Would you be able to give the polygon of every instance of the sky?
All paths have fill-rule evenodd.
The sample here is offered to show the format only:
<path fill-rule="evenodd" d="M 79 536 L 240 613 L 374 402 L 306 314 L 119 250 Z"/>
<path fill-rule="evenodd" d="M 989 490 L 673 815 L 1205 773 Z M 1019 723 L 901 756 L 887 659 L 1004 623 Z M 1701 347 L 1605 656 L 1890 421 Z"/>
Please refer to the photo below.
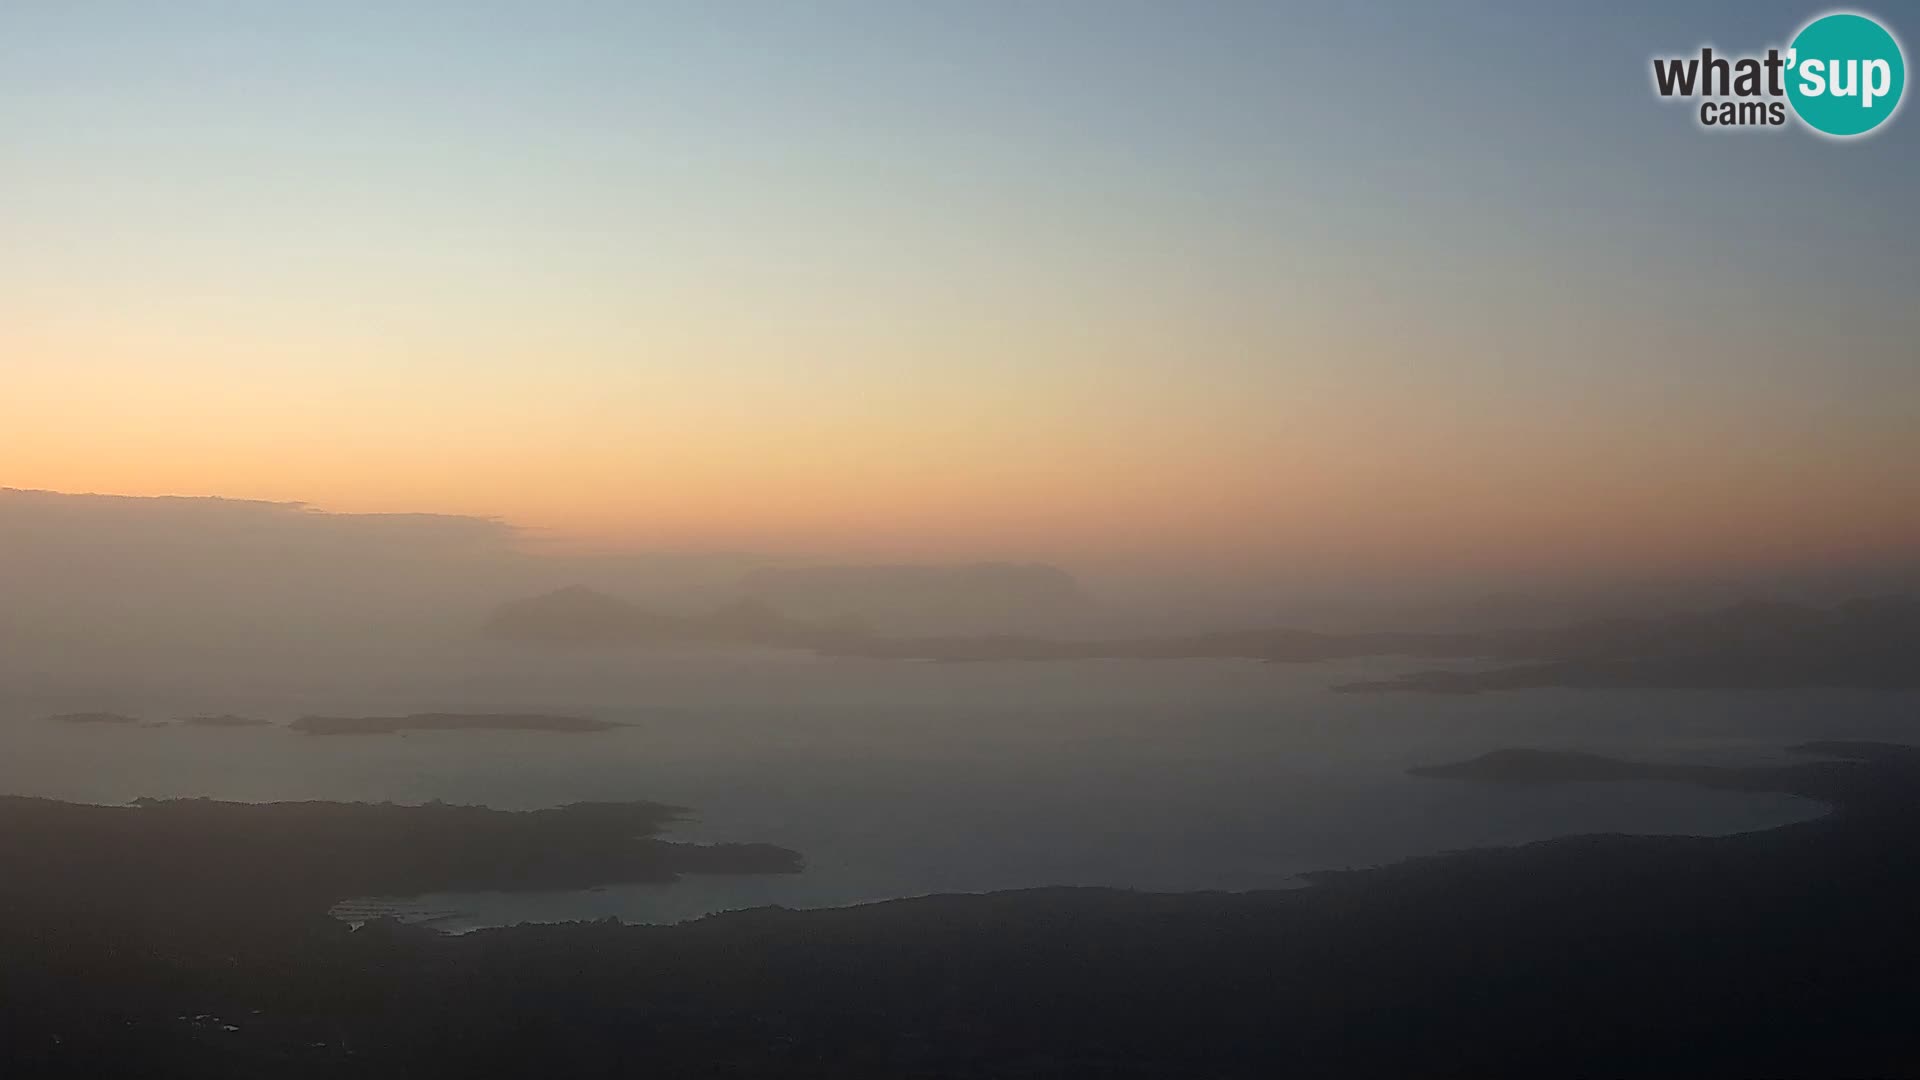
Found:
<path fill-rule="evenodd" d="M 1838 144 L 1801 130 L 1709 132 L 1649 89 L 1652 55 L 1779 46 L 1822 8 L 1797 4 L 916 2 L 158 4 L 14 0 L 0 7 L 0 487 L 293 500 L 347 513 L 408 511 L 497 517 L 551 543 L 615 550 L 743 550 L 880 559 L 1027 558 L 1114 568 L 1193 566 L 1326 577 L 1516 572 L 1658 572 L 1880 560 L 1920 551 L 1920 122 L 1909 109 L 1871 138 Z M 1920 8 L 1864 9 L 1920 41 Z"/>

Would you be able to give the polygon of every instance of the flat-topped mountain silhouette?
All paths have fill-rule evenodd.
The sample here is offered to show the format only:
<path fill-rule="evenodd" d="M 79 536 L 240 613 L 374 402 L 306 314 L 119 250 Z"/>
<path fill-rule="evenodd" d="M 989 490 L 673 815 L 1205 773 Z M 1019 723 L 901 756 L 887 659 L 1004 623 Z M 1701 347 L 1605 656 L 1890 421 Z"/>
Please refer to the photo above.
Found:
<path fill-rule="evenodd" d="M 815 647 L 848 632 L 786 617 L 765 603 L 746 599 L 702 614 L 676 614 L 657 611 L 578 585 L 500 605 L 488 618 L 484 631 L 491 636 L 523 642 L 555 644 L 737 644 Z"/>
<path fill-rule="evenodd" d="M 1052 565 L 984 562 L 954 565 L 920 564 L 831 565 L 765 568 L 748 574 L 741 584 L 743 595 L 794 617 L 839 623 L 851 621 L 893 634 L 1044 625 L 1084 613 L 1090 600 L 1072 574 Z"/>

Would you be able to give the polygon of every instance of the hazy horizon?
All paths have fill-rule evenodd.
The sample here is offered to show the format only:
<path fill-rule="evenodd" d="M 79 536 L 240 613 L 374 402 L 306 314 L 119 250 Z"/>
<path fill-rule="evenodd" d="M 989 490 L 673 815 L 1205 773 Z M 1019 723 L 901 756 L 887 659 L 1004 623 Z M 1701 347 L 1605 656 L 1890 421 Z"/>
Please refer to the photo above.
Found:
<path fill-rule="evenodd" d="M 1079 594 L 1074 607 L 1051 621 L 1010 609 L 997 620 L 990 605 L 957 626 L 975 631 L 1142 633 L 1244 626 L 1289 626 L 1332 630 L 1523 625 L 1617 614 L 1656 615 L 1745 600 L 1826 604 L 1855 597 L 1908 592 L 1920 586 L 1920 558 L 1703 568 L 1700 572 L 1624 574 L 1512 572 L 1411 577 L 1394 570 L 1329 577 L 1283 565 L 1252 569 L 1196 563 L 1153 567 L 1009 557 L 998 551 L 941 560 L 862 558 L 863 552 L 783 553 L 779 551 L 604 549 L 565 544 L 506 520 L 426 512 L 341 513 L 303 503 L 193 496 L 132 496 L 0 488 L 0 585 L 11 597 L 10 623 L 24 631 L 37 620 L 85 617 L 193 620 L 232 605 L 287 608 L 286 615 L 309 619 L 376 600 L 389 615 L 408 609 L 414 623 L 471 630 L 478 613 L 519 596 L 578 585 L 670 611 L 702 610 L 737 599 L 757 572 L 839 567 L 869 571 L 1005 566 L 1057 570 Z M 134 599 L 149 594 L 173 597 L 181 610 L 138 612 Z M 924 629 L 943 629 L 937 616 Z"/>

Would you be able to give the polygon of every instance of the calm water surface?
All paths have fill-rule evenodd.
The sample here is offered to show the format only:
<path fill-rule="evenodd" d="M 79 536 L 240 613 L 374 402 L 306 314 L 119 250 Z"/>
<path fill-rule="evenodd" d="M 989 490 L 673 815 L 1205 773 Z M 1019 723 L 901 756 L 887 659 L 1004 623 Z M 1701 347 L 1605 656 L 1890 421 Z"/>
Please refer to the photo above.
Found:
<path fill-rule="evenodd" d="M 141 796 L 466 802 L 527 809 L 583 800 L 655 799 L 693 808 L 669 839 L 776 842 L 805 854 L 803 875 L 691 877 L 675 883 L 564 893 L 445 895 L 373 902 L 417 916 L 452 912 L 447 928 L 615 915 L 630 921 L 673 921 L 760 903 L 815 907 L 929 893 L 1072 884 L 1179 890 L 1289 887 L 1304 870 L 1374 864 L 1420 854 L 1597 831 L 1716 834 L 1778 825 L 1821 812 L 1803 800 L 1647 783 L 1504 787 L 1412 779 L 1403 770 L 1508 746 L 1561 747 L 1652 758 L 1736 763 L 1776 759 L 1789 742 L 1834 737 L 1904 740 L 1920 700 L 1915 694 L 1541 691 L 1462 697 L 1334 694 L 1329 685 L 1418 667 L 1393 660 L 1288 666 L 1232 661 L 931 664 L 834 660 L 784 654 L 527 654 L 455 649 L 361 680 L 190 691 L 156 684 L 0 698 L 0 791 L 109 803 Z M 126 711 L 155 720 L 201 712 L 237 712 L 283 723 L 303 713 L 524 709 L 586 713 L 632 725 L 609 733 L 467 732 L 313 738 L 278 729 L 47 725 L 44 715 L 71 709 Z"/>

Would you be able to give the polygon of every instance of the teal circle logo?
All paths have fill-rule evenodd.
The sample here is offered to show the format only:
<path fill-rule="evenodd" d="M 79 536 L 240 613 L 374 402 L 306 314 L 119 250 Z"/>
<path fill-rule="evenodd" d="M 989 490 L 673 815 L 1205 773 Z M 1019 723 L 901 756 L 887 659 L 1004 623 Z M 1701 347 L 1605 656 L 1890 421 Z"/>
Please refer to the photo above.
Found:
<path fill-rule="evenodd" d="M 1874 19 L 1851 13 L 1834 13 L 1815 20 L 1800 31 L 1790 45 L 1787 94 L 1794 110 L 1805 123 L 1828 136 L 1851 137 L 1872 131 L 1897 111 L 1904 87 L 1904 59 L 1897 40 Z"/>

